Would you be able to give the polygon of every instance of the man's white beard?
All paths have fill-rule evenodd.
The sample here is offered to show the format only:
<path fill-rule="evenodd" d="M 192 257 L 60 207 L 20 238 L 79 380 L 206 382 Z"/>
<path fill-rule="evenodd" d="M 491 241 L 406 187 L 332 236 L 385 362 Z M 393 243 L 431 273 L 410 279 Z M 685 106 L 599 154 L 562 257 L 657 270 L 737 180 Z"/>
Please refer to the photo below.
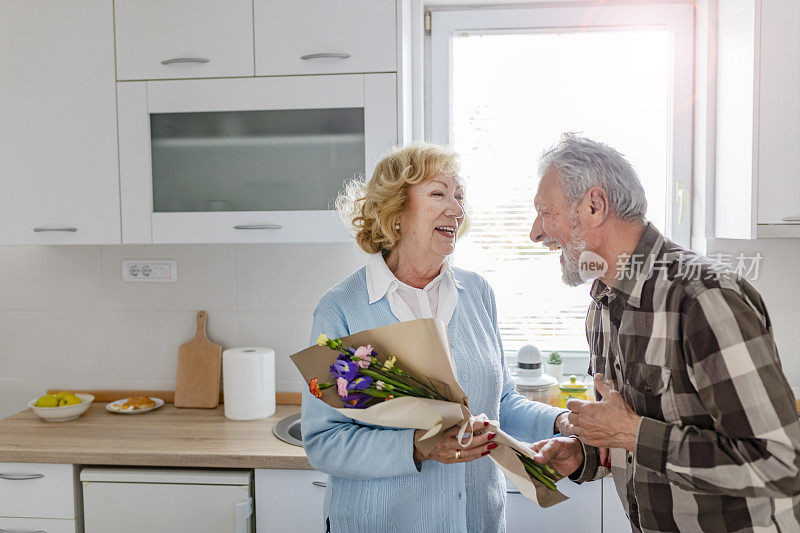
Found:
<path fill-rule="evenodd" d="M 562 248 L 562 253 L 564 260 L 561 265 L 563 282 L 569 286 L 576 286 L 580 285 L 585 281 L 580 277 L 579 266 L 579 259 L 581 255 L 586 249 L 586 243 L 577 215 L 577 210 L 572 210 L 569 215 L 570 225 L 570 242 L 565 244 Z"/>

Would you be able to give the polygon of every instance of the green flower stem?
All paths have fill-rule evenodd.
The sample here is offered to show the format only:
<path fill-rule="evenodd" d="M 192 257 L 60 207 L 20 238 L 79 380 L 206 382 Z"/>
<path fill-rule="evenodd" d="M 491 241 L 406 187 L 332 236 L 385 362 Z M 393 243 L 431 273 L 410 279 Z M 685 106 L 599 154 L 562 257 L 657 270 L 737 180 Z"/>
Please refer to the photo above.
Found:
<path fill-rule="evenodd" d="M 368 369 L 361 369 L 359 372 L 374 379 L 383 381 L 392 385 L 402 392 L 415 396 L 424 395 L 424 392 L 419 391 L 403 383 Z"/>
<path fill-rule="evenodd" d="M 448 400 L 442 395 L 434 387 L 426 385 L 412 376 L 406 374 L 400 369 L 395 367 L 391 368 L 387 368 L 380 362 L 374 363 L 374 365 L 382 372 L 394 374 L 394 376 L 401 376 L 414 382 L 420 386 L 429 398 L 441 400 Z M 401 377 L 396 377 L 395 380 L 402 382 L 408 386 L 416 389 L 415 385 L 401 381 Z"/>
<path fill-rule="evenodd" d="M 387 392 L 375 390 L 377 389 L 368 388 L 366 389 L 362 389 L 358 391 L 366 394 L 373 397 L 378 398 L 387 398 L 394 395 Z"/>
<path fill-rule="evenodd" d="M 535 469 L 529 465 L 527 463 L 523 462 L 526 470 L 529 474 L 542 483 L 549 489 L 554 491 L 557 490 L 554 483 L 553 483 L 548 479 L 542 475 Z"/>
<path fill-rule="evenodd" d="M 527 468 L 531 468 L 537 471 L 542 476 L 554 483 L 563 477 L 550 467 L 548 466 L 537 463 L 532 459 L 518 452 L 515 452 L 520 459 Z"/>

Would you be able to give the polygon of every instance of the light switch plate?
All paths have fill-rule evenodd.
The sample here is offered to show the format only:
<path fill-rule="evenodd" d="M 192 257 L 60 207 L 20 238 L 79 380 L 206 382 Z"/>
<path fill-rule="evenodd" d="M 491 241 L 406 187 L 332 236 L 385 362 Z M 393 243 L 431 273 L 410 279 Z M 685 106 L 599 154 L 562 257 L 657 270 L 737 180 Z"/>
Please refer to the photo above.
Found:
<path fill-rule="evenodd" d="M 177 282 L 178 278 L 177 264 L 177 260 L 164 260 L 146 259 L 138 260 L 131 259 L 122 261 L 122 277 L 124 282 Z"/>

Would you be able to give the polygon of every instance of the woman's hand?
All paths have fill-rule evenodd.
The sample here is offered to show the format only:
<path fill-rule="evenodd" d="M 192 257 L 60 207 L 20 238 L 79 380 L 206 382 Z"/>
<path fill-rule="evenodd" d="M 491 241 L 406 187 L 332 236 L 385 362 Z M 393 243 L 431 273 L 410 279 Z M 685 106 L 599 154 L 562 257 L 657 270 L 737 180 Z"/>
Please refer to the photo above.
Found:
<path fill-rule="evenodd" d="M 472 461 L 489 454 L 490 450 L 495 448 L 498 444 L 491 442 L 496 433 L 486 431 L 485 428 L 489 423 L 474 419 L 472 426 L 473 439 L 469 446 L 463 448 L 458 441 L 457 436 L 461 426 L 453 426 L 445 432 L 444 436 L 431 451 L 428 456 L 424 456 L 417 446 L 417 442 L 427 432 L 423 430 L 416 430 L 414 436 L 415 445 L 414 450 L 414 461 L 421 462 L 430 459 L 447 464 Z M 465 432 L 465 439 L 469 437 L 469 432 Z"/>
<path fill-rule="evenodd" d="M 531 449 L 535 452 L 534 456 L 534 460 L 539 463 L 548 465 L 564 476 L 568 476 L 577 470 L 582 466 L 584 459 L 583 450 L 581 444 L 576 438 L 570 437 L 558 437 L 540 441 L 531 445 Z"/>

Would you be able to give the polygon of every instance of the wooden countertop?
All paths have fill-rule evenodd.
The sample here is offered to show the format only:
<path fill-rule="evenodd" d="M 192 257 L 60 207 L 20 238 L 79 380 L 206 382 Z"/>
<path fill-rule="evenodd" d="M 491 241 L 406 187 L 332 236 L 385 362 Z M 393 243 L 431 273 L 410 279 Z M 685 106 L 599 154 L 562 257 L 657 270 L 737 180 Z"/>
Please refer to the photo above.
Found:
<path fill-rule="evenodd" d="M 225 419 L 223 405 L 215 409 L 186 409 L 167 404 L 156 410 L 138 415 L 113 414 L 105 410 L 105 403 L 94 402 L 81 418 L 66 422 L 48 422 L 41 419 L 28 409 L 0 421 L 0 462 L 29 462 L 103 465 L 239 468 L 312 469 L 303 448 L 284 443 L 275 437 L 272 430 L 279 420 L 300 411 L 297 405 L 278 405 L 274 416 L 262 420 L 238 422 Z"/>

